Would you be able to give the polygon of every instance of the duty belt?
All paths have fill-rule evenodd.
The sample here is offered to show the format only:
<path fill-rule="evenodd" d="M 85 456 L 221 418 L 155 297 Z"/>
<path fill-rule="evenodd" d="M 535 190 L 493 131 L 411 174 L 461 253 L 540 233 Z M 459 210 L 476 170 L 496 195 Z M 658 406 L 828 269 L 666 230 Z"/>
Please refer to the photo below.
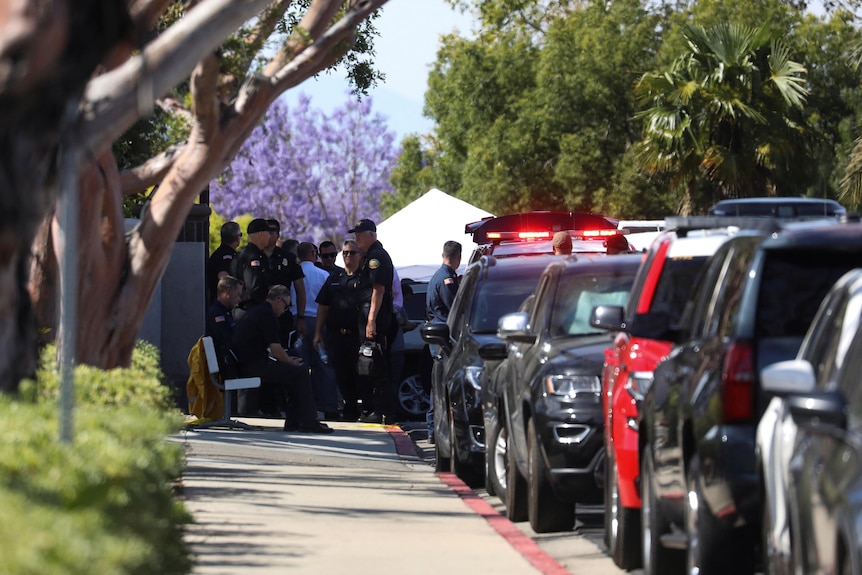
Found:
<path fill-rule="evenodd" d="M 355 333 L 355 330 L 343 328 L 340 328 L 339 330 L 340 334 L 344 334 L 343 335 Z"/>

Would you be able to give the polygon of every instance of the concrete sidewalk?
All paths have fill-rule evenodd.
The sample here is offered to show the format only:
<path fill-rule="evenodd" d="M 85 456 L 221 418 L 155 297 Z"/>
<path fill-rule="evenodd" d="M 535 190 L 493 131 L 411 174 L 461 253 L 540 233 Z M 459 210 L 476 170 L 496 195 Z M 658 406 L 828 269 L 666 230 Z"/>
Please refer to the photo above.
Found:
<path fill-rule="evenodd" d="M 195 520 L 187 535 L 197 562 L 194 574 L 346 574 L 479 572 L 518 574 L 563 574 L 568 572 L 538 548 L 536 544 L 450 474 L 437 475 L 427 461 L 417 456 L 412 442 L 400 428 L 369 424 L 333 423 L 337 433 L 328 436 L 281 432 L 280 420 L 241 419 L 262 429 L 253 431 L 209 430 L 187 432 L 182 439 L 188 450 L 188 464 L 183 479 L 184 499 Z"/>

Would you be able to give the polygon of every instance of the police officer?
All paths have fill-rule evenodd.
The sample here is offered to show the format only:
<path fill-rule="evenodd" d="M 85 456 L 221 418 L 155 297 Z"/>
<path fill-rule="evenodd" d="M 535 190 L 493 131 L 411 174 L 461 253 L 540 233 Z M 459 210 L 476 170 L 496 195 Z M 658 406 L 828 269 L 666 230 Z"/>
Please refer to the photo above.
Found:
<path fill-rule="evenodd" d="M 230 349 L 231 342 L 236 323 L 232 313 L 240 299 L 242 292 L 242 287 L 238 279 L 228 275 L 219 279 L 216 299 L 207 310 L 205 325 L 205 334 L 212 337 L 219 359 L 223 358 L 225 353 Z"/>
<path fill-rule="evenodd" d="M 434 274 L 429 282 L 426 294 L 426 321 L 446 323 L 448 319 L 449 313 L 457 292 L 459 281 L 456 271 L 461 261 L 462 247 L 460 243 L 452 240 L 444 242 L 442 257 L 443 261 L 440 267 Z M 429 441 L 434 444 L 433 390 L 432 388 L 430 407 L 426 415 L 426 423 Z M 429 353 L 433 356 L 437 355 L 437 349 L 429 349 Z"/>
<path fill-rule="evenodd" d="M 304 273 L 294 253 L 289 253 L 284 248 L 277 246 L 280 233 L 280 223 L 274 219 L 267 219 L 266 222 L 270 232 L 268 245 L 262 250 L 266 256 L 265 260 L 270 277 L 271 285 L 284 285 L 291 289 L 292 304 L 289 310 L 279 317 L 280 332 L 282 339 L 282 345 L 289 349 L 296 339 L 291 340 L 291 334 L 297 336 L 305 334 L 304 314 L 306 301 L 306 292 L 304 284 Z"/>
<path fill-rule="evenodd" d="M 217 285 L 220 278 L 230 274 L 230 266 L 235 255 L 241 239 L 242 233 L 239 224 L 233 221 L 229 221 L 222 225 L 220 232 L 221 240 L 221 244 L 213 252 L 208 259 L 206 268 L 208 296 L 208 302 L 215 301 L 217 294 Z"/>
<path fill-rule="evenodd" d="M 394 270 L 390 256 L 377 239 L 376 225 L 371 219 L 363 219 L 347 232 L 355 234 L 356 243 L 364 253 L 364 261 L 360 269 L 360 304 L 358 329 L 360 336 L 375 343 L 380 351 L 380 360 L 383 365 L 375 366 L 375 373 L 367 377 L 369 386 L 373 391 L 373 410 L 363 415 L 359 421 L 371 423 L 382 423 L 384 418 L 392 422 L 395 418 L 393 393 L 390 386 L 389 369 L 389 346 L 396 329 L 392 290 Z"/>
<path fill-rule="evenodd" d="M 312 433 L 332 433 L 333 429 L 317 420 L 309 372 L 300 358 L 290 357 L 281 345 L 277 318 L 286 311 L 290 303 L 290 293 L 284 285 L 275 285 L 269 289 L 264 301 L 248 310 L 243 320 L 238 322 L 233 335 L 231 348 L 237 359 L 239 375 L 243 377 L 260 377 L 262 387 L 274 389 L 288 398 L 284 427 L 285 431 L 298 431 Z M 240 405 L 240 412 L 255 412 L 254 393 L 239 397 L 241 401 L 252 405 Z"/>
<path fill-rule="evenodd" d="M 344 403 L 342 418 L 346 421 L 356 421 L 360 414 L 359 398 L 366 407 L 372 398 L 361 392 L 356 368 L 358 348 L 361 342 L 357 326 L 357 311 L 360 305 L 360 278 L 359 271 L 362 261 L 362 253 L 357 243 L 353 240 L 346 240 L 343 245 L 342 254 L 345 268 L 337 268 L 332 271 L 328 280 L 321 289 L 316 299 L 318 306 L 318 313 L 313 343 L 315 347 L 324 345 L 328 353 L 335 372 L 336 381 Z M 322 337 L 325 325 L 326 338 Z"/>
<path fill-rule="evenodd" d="M 243 282 L 243 290 L 238 308 L 233 314 L 238 321 L 247 311 L 256 305 L 265 301 L 267 292 L 271 284 L 271 274 L 268 268 L 266 255 L 263 250 L 268 244 L 270 239 L 269 228 L 265 220 L 258 218 L 251 221 L 247 227 L 248 245 L 237 253 L 232 261 L 230 274 Z"/>
<path fill-rule="evenodd" d="M 456 271 L 461 261 L 462 247 L 459 242 L 450 240 L 444 243 L 442 256 L 443 262 L 429 282 L 426 295 L 426 321 L 446 323 L 448 316 L 458 288 L 458 279 Z"/>

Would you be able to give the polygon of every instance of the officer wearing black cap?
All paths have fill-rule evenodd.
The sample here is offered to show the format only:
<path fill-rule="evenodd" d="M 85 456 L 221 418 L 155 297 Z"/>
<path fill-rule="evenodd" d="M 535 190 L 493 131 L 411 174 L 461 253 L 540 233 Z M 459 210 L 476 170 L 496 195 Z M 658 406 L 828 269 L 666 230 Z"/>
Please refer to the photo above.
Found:
<path fill-rule="evenodd" d="M 248 245 L 237 253 L 231 263 L 231 275 L 243 281 L 243 290 L 238 309 L 234 312 L 234 316 L 238 321 L 246 311 L 266 300 L 267 291 L 272 283 L 264 249 L 269 242 L 269 227 L 264 219 L 257 218 L 251 221 L 247 227 Z"/>
<path fill-rule="evenodd" d="M 358 332 L 366 340 L 373 340 L 380 348 L 383 364 L 376 371 L 379 375 L 369 376 L 374 398 L 373 411 L 362 416 L 359 421 L 374 423 L 382 423 L 384 418 L 394 421 L 394 399 L 389 380 L 389 346 L 397 328 L 395 321 L 392 290 L 394 269 L 390 256 L 377 239 L 376 225 L 371 219 L 363 219 L 347 232 L 355 234 L 356 242 L 365 254 L 364 261 L 360 270 L 360 304 Z"/>
<path fill-rule="evenodd" d="M 277 245 L 280 229 L 280 223 L 274 219 L 266 219 L 270 234 L 270 240 L 264 252 L 267 256 L 267 263 L 272 279 L 272 283 L 292 287 L 295 294 L 294 301 L 296 305 L 297 313 L 295 317 L 289 311 L 283 315 L 280 323 L 284 340 L 284 345 L 288 345 L 287 337 L 291 330 L 295 330 L 300 334 L 305 334 L 306 328 L 304 321 L 304 315 L 306 304 L 305 274 L 295 254 L 288 251 Z"/>

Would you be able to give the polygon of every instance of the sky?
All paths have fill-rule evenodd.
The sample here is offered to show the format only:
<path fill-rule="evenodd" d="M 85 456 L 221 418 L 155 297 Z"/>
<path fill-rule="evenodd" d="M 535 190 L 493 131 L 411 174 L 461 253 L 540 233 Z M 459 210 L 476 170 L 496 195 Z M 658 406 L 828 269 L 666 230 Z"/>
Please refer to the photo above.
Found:
<path fill-rule="evenodd" d="M 381 35 L 375 39 L 376 66 L 387 78 L 369 92 L 374 110 L 388 119 L 390 130 L 396 131 L 398 143 L 408 133 L 430 134 L 433 123 L 422 115 L 428 73 L 436 57 L 440 36 L 457 31 L 463 36 L 470 36 L 472 17 L 453 10 L 444 0 L 390 0 L 382 7 L 381 16 L 374 23 Z M 286 93 L 284 97 L 289 105 L 295 105 L 301 92 L 312 97 L 311 105 L 328 113 L 347 101 L 348 84 L 343 70 L 339 69 L 306 81 Z"/>

